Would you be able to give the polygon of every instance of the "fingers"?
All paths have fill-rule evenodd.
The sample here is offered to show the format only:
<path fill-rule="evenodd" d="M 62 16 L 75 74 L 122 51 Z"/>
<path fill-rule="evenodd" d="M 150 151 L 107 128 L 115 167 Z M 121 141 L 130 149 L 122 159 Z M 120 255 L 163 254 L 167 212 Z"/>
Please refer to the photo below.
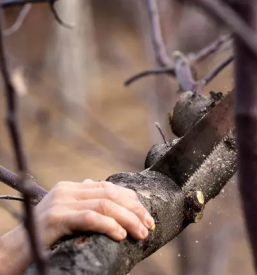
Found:
<path fill-rule="evenodd" d="M 111 238 L 117 241 L 120 241 L 126 238 L 127 233 L 126 232 L 118 223 L 115 219 L 103 215 L 94 211 L 88 210 L 83 210 L 85 211 L 81 211 L 73 213 L 72 213 L 66 217 L 65 222 L 65 226 L 69 228 L 74 231 L 91 231 L 100 233 L 105 234 Z"/>
<path fill-rule="evenodd" d="M 126 230 L 133 237 L 137 239 L 145 239 L 148 235 L 148 231 L 146 227 L 141 222 L 137 215 L 125 208 L 109 200 L 105 199 L 90 199 L 92 200 L 80 201 L 76 202 L 71 205 L 70 208 L 78 211 L 86 210 L 85 209 L 89 210 L 94 211 L 105 216 L 112 218 Z"/>
<path fill-rule="evenodd" d="M 80 201 L 84 200 L 97 199 L 106 199 L 111 201 L 127 209 L 133 213 L 138 217 L 145 227 L 149 229 L 154 225 L 154 221 L 143 205 L 141 204 L 135 192 L 131 190 L 121 187 L 116 188 L 114 184 L 113 186 L 109 186 L 105 188 L 101 188 L 85 190 L 79 190 L 75 191 L 75 197 Z"/>

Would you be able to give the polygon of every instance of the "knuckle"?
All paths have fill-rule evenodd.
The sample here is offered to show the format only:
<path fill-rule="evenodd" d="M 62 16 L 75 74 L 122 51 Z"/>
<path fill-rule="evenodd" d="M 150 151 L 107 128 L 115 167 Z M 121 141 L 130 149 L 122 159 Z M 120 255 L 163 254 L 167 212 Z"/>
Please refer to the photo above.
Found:
<path fill-rule="evenodd" d="M 94 224 L 96 220 L 96 216 L 94 211 L 89 210 L 85 210 L 84 215 L 84 219 L 88 222 L 86 223 L 93 224 Z"/>
<path fill-rule="evenodd" d="M 112 186 L 108 186 L 110 187 L 105 187 L 104 189 L 105 197 L 108 199 L 115 201 L 119 198 L 119 190 L 118 190 Z"/>
<path fill-rule="evenodd" d="M 130 193 L 131 197 L 137 201 L 139 201 L 139 199 L 138 195 L 134 190 L 128 189 L 128 190 Z"/>
<path fill-rule="evenodd" d="M 100 212 L 105 215 L 110 212 L 111 206 L 112 206 L 112 202 L 106 199 L 101 199 L 99 202 L 99 204 Z"/>

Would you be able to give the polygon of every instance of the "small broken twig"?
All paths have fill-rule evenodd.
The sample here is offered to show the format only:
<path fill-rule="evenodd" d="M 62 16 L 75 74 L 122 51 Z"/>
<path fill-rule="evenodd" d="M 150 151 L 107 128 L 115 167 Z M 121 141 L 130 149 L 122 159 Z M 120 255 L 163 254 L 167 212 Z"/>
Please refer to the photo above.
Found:
<path fill-rule="evenodd" d="M 168 144 L 164 134 L 159 123 L 157 122 L 156 121 L 155 125 L 159 131 L 162 137 L 165 144 Z"/>

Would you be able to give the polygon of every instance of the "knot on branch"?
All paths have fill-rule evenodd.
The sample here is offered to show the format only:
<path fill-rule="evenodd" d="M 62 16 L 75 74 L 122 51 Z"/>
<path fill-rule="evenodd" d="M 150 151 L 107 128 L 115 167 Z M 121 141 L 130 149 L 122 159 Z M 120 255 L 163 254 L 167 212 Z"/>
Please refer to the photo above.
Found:
<path fill-rule="evenodd" d="M 202 191 L 198 190 L 190 190 L 185 196 L 185 222 L 188 223 L 196 223 L 200 221 L 203 215 L 203 211 L 205 206 L 204 203 L 204 196 Z"/>
<path fill-rule="evenodd" d="M 209 112 L 223 96 L 223 94 L 219 92 L 217 93 L 211 91 L 208 97 L 198 93 L 190 91 L 187 91 L 180 96 L 173 110 L 169 115 L 169 121 L 172 131 L 176 136 L 180 137 L 184 136 L 187 131 L 197 124 L 201 118 Z"/>

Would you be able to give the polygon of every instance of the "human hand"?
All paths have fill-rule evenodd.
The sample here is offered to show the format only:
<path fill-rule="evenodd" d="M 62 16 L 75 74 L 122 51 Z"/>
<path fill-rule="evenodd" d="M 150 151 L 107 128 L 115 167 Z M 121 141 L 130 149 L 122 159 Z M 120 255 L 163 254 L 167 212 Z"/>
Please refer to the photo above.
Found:
<path fill-rule="evenodd" d="M 46 247 L 50 246 L 65 235 L 70 235 L 75 231 L 91 231 L 105 234 L 111 238 L 118 241 L 125 239 L 128 232 L 132 237 L 139 240 L 148 237 L 148 229 L 154 228 L 154 220 L 140 202 L 136 193 L 132 190 L 119 186 L 113 184 L 109 182 L 95 182 L 88 179 L 82 183 L 66 182 L 59 182 L 42 200 L 36 207 L 35 212 L 38 229 L 40 233 L 42 244 Z"/>

